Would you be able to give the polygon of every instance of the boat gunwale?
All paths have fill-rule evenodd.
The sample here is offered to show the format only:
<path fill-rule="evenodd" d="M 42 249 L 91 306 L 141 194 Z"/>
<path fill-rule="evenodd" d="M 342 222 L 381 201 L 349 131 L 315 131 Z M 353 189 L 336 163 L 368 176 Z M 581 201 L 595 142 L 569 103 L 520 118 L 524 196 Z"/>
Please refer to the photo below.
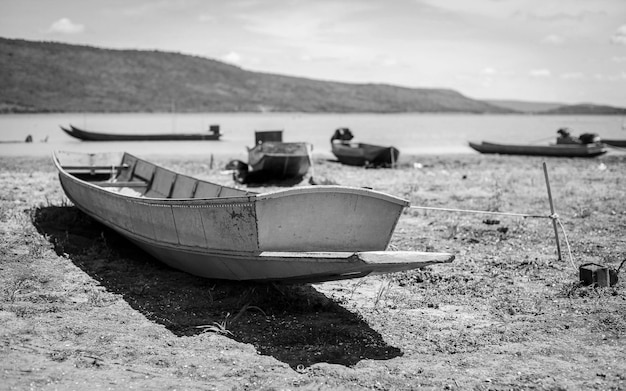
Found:
<path fill-rule="evenodd" d="M 337 140 L 332 140 L 331 146 L 345 147 L 346 149 L 350 148 L 351 149 L 365 148 L 370 147 L 368 148 L 385 149 L 397 149 L 396 147 L 389 145 L 382 145 L 359 142 L 349 141 L 348 142 Z"/>
<path fill-rule="evenodd" d="M 77 177 L 65 169 L 61 163 L 57 154 L 60 152 L 67 152 L 81 154 L 85 154 L 80 152 L 66 151 L 53 151 L 53 160 L 58 172 L 63 174 L 71 180 L 87 186 L 105 194 L 114 196 L 119 198 L 132 200 L 147 203 L 156 206 L 160 203 L 165 203 L 172 206 L 182 206 L 187 205 L 197 207 L 195 204 L 224 204 L 249 203 L 253 202 L 255 197 L 259 193 L 243 190 L 249 194 L 238 196 L 212 197 L 185 198 L 153 197 L 142 195 L 123 194 L 115 191 L 107 190 L 113 186 L 101 186 L 97 183 L 88 181 Z M 194 177 L 190 177 L 197 181 L 227 188 L 232 188 L 220 184 L 200 179 Z M 156 167 L 172 172 L 176 174 L 186 175 L 149 162 Z M 145 162 L 145 160 L 139 158 L 129 153 L 128 155 Z M 142 183 L 138 181 L 136 186 L 141 187 Z M 144 181 L 145 186 L 149 187 L 150 183 Z M 115 184 L 115 182 L 102 182 L 105 183 Z M 119 186 L 122 188 L 130 186 Z"/>
<path fill-rule="evenodd" d="M 124 194 L 109 190 L 95 183 L 81 179 L 73 175 L 65 169 L 61 163 L 57 154 L 65 151 L 53 151 L 53 161 L 58 171 L 63 173 L 68 177 L 83 184 L 106 194 L 121 198 L 135 200 L 133 201 L 148 203 L 152 205 L 165 204 L 173 206 L 184 206 L 197 207 L 201 205 L 212 206 L 219 204 L 252 203 L 256 201 L 271 200 L 303 194 L 318 193 L 338 193 L 368 196 L 374 198 L 391 202 L 406 207 L 410 206 L 410 201 L 398 197 L 374 190 L 362 188 L 336 185 L 326 185 L 306 186 L 283 189 L 262 193 L 248 192 L 251 194 L 239 196 L 193 198 L 161 198 Z M 192 177 L 194 179 L 203 182 L 219 186 L 224 186 L 216 183 Z M 157 167 L 179 174 L 185 175 L 153 163 L 149 163 Z M 146 161 L 131 154 L 127 154 L 139 160 Z M 148 182 L 145 186 L 149 186 Z"/>
<path fill-rule="evenodd" d="M 317 185 L 315 186 L 305 186 L 257 194 L 256 197 L 259 200 L 275 199 L 295 195 L 313 193 L 337 193 L 359 195 L 366 195 L 374 198 L 391 202 L 406 207 L 410 205 L 410 201 L 384 193 L 375 190 L 355 187 L 332 185 Z"/>

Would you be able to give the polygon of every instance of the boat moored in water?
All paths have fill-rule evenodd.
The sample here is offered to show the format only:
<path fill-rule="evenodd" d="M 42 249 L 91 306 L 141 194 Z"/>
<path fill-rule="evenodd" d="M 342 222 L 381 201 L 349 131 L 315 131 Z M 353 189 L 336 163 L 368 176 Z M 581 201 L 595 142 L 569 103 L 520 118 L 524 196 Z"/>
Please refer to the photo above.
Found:
<path fill-rule="evenodd" d="M 64 132 L 72 137 L 85 141 L 182 141 L 205 140 L 219 140 L 221 136 L 219 125 L 211 125 L 208 133 L 144 133 L 107 133 L 88 131 L 72 125 L 68 128 L 61 126 L 61 128 Z"/>
<path fill-rule="evenodd" d="M 565 144 L 543 145 L 509 144 L 493 143 L 484 141 L 480 143 L 469 142 L 469 146 L 480 153 L 487 154 L 522 155 L 535 156 L 568 157 L 594 157 L 607 153 L 606 147 L 602 143 L 579 144 Z"/>

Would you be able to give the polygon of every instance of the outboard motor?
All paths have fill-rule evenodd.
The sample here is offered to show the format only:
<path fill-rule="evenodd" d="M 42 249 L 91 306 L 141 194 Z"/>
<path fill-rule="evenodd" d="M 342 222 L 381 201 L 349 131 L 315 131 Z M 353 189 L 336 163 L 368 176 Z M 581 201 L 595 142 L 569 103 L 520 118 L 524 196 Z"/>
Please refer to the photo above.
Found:
<path fill-rule="evenodd" d="M 331 142 L 335 140 L 345 141 L 349 141 L 353 139 L 353 135 L 349 129 L 350 128 L 338 128 L 335 132 L 331 138 Z"/>
<path fill-rule="evenodd" d="M 600 139 L 598 134 L 592 133 L 584 133 L 579 136 L 580 141 L 584 144 L 590 144 L 600 142 Z"/>

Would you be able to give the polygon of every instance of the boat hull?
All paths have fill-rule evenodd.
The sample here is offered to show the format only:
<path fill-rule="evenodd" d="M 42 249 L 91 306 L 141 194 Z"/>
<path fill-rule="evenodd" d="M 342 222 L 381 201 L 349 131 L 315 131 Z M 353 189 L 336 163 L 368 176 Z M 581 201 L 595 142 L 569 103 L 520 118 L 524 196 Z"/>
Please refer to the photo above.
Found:
<path fill-rule="evenodd" d="M 72 137 L 85 141 L 179 141 L 202 140 L 218 140 L 221 136 L 220 131 L 209 133 L 174 133 L 152 134 L 130 134 L 104 133 L 94 132 L 81 129 L 70 125 L 70 128 L 60 127 L 64 132 Z"/>
<path fill-rule="evenodd" d="M 435 263 L 450 262 L 454 256 L 444 254 L 391 252 L 395 256 L 383 256 L 397 222 L 408 202 L 398 198 L 364 189 L 333 186 L 304 187 L 263 194 L 217 185 L 173 172 L 127 154 L 117 163 L 98 156 L 88 155 L 89 161 L 65 159 L 55 154 L 54 160 L 58 170 L 61 184 L 68 198 L 82 211 L 121 234 L 158 259 L 174 268 L 207 278 L 244 280 L 318 281 L 358 277 L 368 274 L 412 269 Z"/>
<path fill-rule="evenodd" d="M 594 143 L 592 144 L 569 144 L 547 145 L 527 145 L 499 144 L 486 142 L 478 143 L 469 142 L 469 146 L 480 153 L 487 154 L 525 155 L 534 156 L 571 157 L 595 157 L 603 154 L 607 152 L 606 148 L 601 144 Z"/>
<path fill-rule="evenodd" d="M 626 148 L 626 139 L 601 139 L 601 142 L 607 145 L 615 147 Z"/>
<path fill-rule="evenodd" d="M 395 165 L 399 156 L 399 150 L 394 147 L 379 146 L 370 144 L 341 142 L 333 142 L 331 145 L 333 153 L 340 162 L 347 165 L 360 166 L 372 165 L 377 166 L 385 165 L 390 166 Z"/>
<path fill-rule="evenodd" d="M 250 167 L 250 173 L 263 173 L 265 177 L 273 179 L 279 179 L 300 178 L 307 174 L 311 166 L 311 145 L 303 142 L 288 143 L 282 142 L 263 142 L 248 150 L 248 163 Z"/>

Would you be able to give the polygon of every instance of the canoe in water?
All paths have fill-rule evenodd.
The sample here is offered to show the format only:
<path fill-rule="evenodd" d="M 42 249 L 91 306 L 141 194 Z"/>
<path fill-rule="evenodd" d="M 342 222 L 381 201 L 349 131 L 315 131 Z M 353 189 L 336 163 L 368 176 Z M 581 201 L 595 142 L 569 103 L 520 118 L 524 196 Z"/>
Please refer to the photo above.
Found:
<path fill-rule="evenodd" d="M 68 128 L 61 126 L 61 128 L 64 132 L 72 137 L 85 141 L 179 141 L 202 140 L 218 140 L 222 135 L 219 130 L 219 126 L 215 125 L 211 125 L 209 132 L 205 133 L 153 133 L 149 134 L 145 133 L 135 133 L 131 134 L 125 133 L 105 133 L 89 131 L 78 128 L 72 125 Z"/>
<path fill-rule="evenodd" d="M 604 154 L 607 150 L 604 145 L 598 143 L 584 144 L 566 144 L 544 145 L 503 144 L 486 142 L 478 143 L 469 142 L 470 147 L 479 152 L 485 154 L 497 154 L 520 155 L 541 156 L 564 157 L 595 157 Z"/>

